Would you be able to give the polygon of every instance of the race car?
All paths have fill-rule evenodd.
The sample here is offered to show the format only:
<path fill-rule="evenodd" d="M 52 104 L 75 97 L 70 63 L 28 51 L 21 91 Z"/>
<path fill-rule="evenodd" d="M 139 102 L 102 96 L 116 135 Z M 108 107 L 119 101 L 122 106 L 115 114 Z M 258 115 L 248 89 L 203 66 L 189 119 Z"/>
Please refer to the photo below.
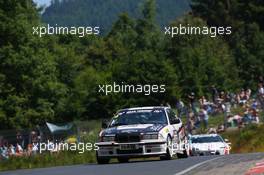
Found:
<path fill-rule="evenodd" d="M 108 124 L 104 123 L 102 125 L 103 128 L 99 134 L 99 140 L 96 144 L 99 148 L 96 152 L 97 162 L 100 164 L 108 164 L 111 158 L 117 158 L 120 163 L 128 162 L 130 158 L 139 157 L 154 157 L 159 156 L 161 160 L 169 160 L 175 155 L 180 158 L 184 158 L 188 157 L 188 150 L 185 144 L 188 144 L 188 141 L 184 126 L 180 118 L 177 117 L 171 108 L 162 106 L 157 107 L 143 107 L 131 108 L 119 110 Z"/>
<path fill-rule="evenodd" d="M 189 153 L 193 156 L 202 155 L 225 155 L 229 154 L 231 148 L 230 145 L 232 143 L 228 143 L 228 140 L 224 140 L 220 135 L 216 134 L 201 134 L 199 135 L 194 135 L 190 136 L 189 140 L 190 144 L 189 148 L 191 149 Z"/>

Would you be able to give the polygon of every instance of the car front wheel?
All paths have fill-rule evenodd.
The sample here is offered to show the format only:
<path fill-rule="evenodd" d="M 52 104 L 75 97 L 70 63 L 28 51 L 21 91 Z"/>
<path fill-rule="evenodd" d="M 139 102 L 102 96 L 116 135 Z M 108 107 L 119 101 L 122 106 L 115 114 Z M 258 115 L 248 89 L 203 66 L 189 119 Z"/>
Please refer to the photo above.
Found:
<path fill-rule="evenodd" d="M 190 153 L 187 146 L 186 145 L 187 141 L 187 137 L 186 136 L 184 141 L 185 145 L 184 146 L 185 150 L 184 148 L 183 153 L 177 153 L 177 157 L 180 158 L 187 158 L 188 157 Z"/>
<path fill-rule="evenodd" d="M 166 148 L 167 146 L 166 150 L 166 154 L 162 156 L 160 156 L 160 159 L 163 160 L 171 160 L 173 156 L 172 145 L 172 140 L 170 136 L 168 136 L 167 139 Z"/>
<path fill-rule="evenodd" d="M 96 151 L 96 155 L 97 163 L 100 164 L 108 164 L 110 160 L 109 158 L 102 157 L 98 156 L 98 154 Z"/>

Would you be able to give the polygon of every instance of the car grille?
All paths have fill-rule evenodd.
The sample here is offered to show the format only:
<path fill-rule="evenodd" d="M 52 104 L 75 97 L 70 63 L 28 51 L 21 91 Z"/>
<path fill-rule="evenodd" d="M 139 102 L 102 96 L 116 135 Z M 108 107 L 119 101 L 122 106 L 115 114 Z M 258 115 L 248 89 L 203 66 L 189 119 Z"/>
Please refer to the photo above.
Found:
<path fill-rule="evenodd" d="M 117 143 L 123 143 L 136 142 L 140 142 L 140 135 L 138 134 L 133 134 L 123 133 L 125 134 L 121 133 L 123 134 L 117 134 L 115 140 Z"/>
<path fill-rule="evenodd" d="M 133 150 L 123 150 L 117 149 L 117 154 L 131 154 L 142 153 L 143 151 L 143 149 L 141 148 Z"/>

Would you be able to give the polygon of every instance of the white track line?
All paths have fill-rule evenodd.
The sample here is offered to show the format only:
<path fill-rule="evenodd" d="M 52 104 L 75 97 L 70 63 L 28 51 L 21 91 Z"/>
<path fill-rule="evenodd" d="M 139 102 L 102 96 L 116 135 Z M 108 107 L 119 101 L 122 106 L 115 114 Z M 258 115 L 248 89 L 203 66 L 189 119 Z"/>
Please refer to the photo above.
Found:
<path fill-rule="evenodd" d="M 175 174 L 176 175 L 183 175 L 188 172 L 195 168 L 196 168 L 208 162 L 221 158 L 222 157 L 218 157 L 211 159 L 201 162 L 190 167 L 182 171 Z"/>

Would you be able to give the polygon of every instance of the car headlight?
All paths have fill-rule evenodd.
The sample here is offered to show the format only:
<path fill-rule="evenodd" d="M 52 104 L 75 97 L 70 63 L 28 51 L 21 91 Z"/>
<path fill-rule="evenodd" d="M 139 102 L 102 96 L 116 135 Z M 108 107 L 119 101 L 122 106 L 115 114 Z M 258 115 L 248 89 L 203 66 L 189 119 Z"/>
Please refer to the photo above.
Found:
<path fill-rule="evenodd" d="M 115 141 L 115 136 L 102 136 L 101 139 L 102 142 L 111 142 Z"/>
<path fill-rule="evenodd" d="M 147 140 L 158 139 L 159 138 L 159 134 L 157 133 L 147 133 L 145 134 L 144 134 L 142 138 L 143 140 Z"/>

